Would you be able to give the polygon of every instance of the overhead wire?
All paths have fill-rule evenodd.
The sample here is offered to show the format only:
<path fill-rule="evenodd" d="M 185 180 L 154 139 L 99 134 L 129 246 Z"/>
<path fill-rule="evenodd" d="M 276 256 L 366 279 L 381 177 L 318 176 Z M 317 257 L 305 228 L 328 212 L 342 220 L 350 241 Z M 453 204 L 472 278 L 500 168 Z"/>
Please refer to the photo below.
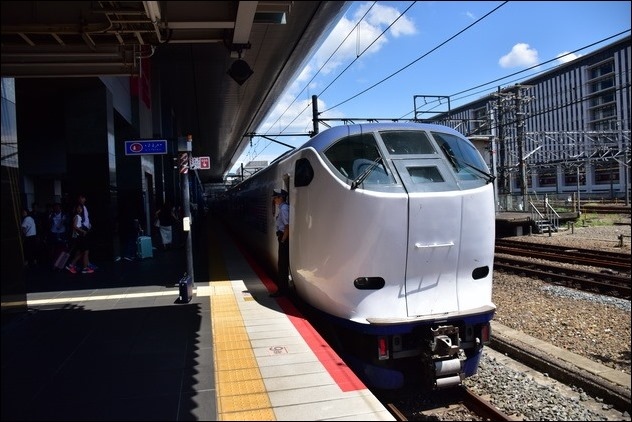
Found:
<path fill-rule="evenodd" d="M 296 97 L 279 117 L 271 126 L 271 127 L 275 125 L 285 114 L 290 108 L 298 99 L 302 93 L 306 90 L 323 69 L 343 45 L 373 8 L 377 2 L 376 0 L 367 10 L 354 26 L 327 59 L 319 68 L 315 73 L 313 77 L 306 83 L 304 88 L 296 95 Z M 356 56 L 359 57 L 363 52 Z M 303 110 L 299 115 L 302 114 Z M 287 127 L 283 130 L 287 129 Z"/>
<path fill-rule="evenodd" d="M 556 57 L 534 65 L 525 69 L 513 73 L 493 80 L 485 83 L 480 84 L 468 89 L 457 92 L 448 96 L 450 98 L 490 85 L 523 73 L 540 67 L 560 59 L 561 58 L 576 53 L 607 41 L 631 31 L 628 29 L 618 33 L 572 51 Z M 479 95 L 487 91 L 492 88 L 488 88 L 472 93 L 466 96 L 457 98 L 459 100 L 475 95 Z M 543 69 L 526 76 L 527 77 L 532 76 L 550 71 L 552 69 Z M 506 83 L 516 82 L 519 79 L 513 79 L 515 80 L 507 81 Z M 410 112 L 401 117 L 407 116 L 413 112 Z M 524 80 L 524 78 L 520 78 L 520 80 Z"/>
<path fill-rule="evenodd" d="M 356 29 L 373 8 L 378 1 L 374 1 L 372 5 L 367 10 L 336 48 L 314 74 L 312 78 L 307 82 L 302 90 L 296 95 L 294 99 L 271 125 L 264 135 L 268 135 L 270 131 L 270 128 L 274 127 L 288 111 L 321 72 Z M 292 120 L 285 128 L 279 132 L 282 133 L 297 119 L 309 107 L 311 103 L 308 103 L 307 107 L 298 113 L 297 117 Z M 260 153 L 253 156 L 253 158 L 262 153 L 267 147 L 271 145 L 271 142 L 267 142 L 265 146 Z M 257 141 L 251 149 L 257 148 Z"/>
<path fill-rule="evenodd" d="M 422 55 L 405 66 L 396 71 L 379 81 L 365 89 L 343 101 L 319 113 L 320 114 L 329 111 L 346 103 L 352 100 L 374 88 L 395 76 L 419 61 L 457 37 L 495 12 L 509 2 L 505 1 L 483 16 L 472 23 L 449 38 Z"/>
<path fill-rule="evenodd" d="M 508 2 L 505 1 L 469 25 L 408 64 L 367 88 L 356 94 L 323 111 L 319 112 L 319 115 L 338 107 L 356 98 L 390 79 L 403 71 L 446 44 L 498 10 Z M 454 93 L 450 97 L 461 95 L 523 73 L 541 66 L 555 61 L 562 57 L 584 50 L 619 36 L 631 30 L 628 29 L 583 47 L 577 49 L 563 55 L 532 66 L 528 68 L 458 92 Z M 405 11 L 400 14 L 396 20 L 392 23 L 366 48 L 321 91 L 318 96 L 320 96 L 332 86 L 350 67 L 363 54 L 399 20 L 415 3 L 414 1 Z M 298 95 L 301 95 L 348 38 L 363 20 L 374 5 L 375 1 L 372 6 L 367 11 L 318 71 Z M 280 132 L 282 133 L 310 107 L 311 103 L 310 103 Z M 298 97 L 292 102 L 275 122 L 275 125 L 280 119 L 290 108 L 298 98 Z M 458 98 L 462 99 L 487 90 L 487 89 Z M 550 69 L 540 71 L 533 74 L 534 75 L 549 71 Z M 410 113 L 408 113 L 401 118 L 403 118 Z"/>
<path fill-rule="evenodd" d="M 300 92 L 292 102 L 270 127 L 274 126 L 296 101 L 299 97 L 311 83 L 336 53 L 359 26 L 364 19 L 373 8 L 377 2 L 373 2 L 372 4 L 349 32 L 345 38 L 340 42 L 338 46 L 334 51 Z M 317 96 L 320 96 L 337 80 L 373 45 L 416 3 L 414 0 L 386 29 L 381 32 L 379 36 L 374 39 L 363 51 L 356 55 L 356 58 L 351 62 L 339 73 L 337 77 L 328 84 Z M 310 101 L 303 110 L 299 112 L 295 118 L 290 121 L 279 133 L 283 133 L 290 126 L 312 105 Z M 266 147 L 270 145 L 269 142 Z"/>
<path fill-rule="evenodd" d="M 333 109 L 365 93 L 388 80 L 438 49 L 452 40 L 496 11 L 507 3 L 507 0 L 457 33 L 405 66 L 362 91 L 343 101 L 319 113 L 320 114 Z M 383 31 L 380 34 L 360 55 L 365 52 L 395 24 L 416 2 L 414 2 L 403 12 Z M 351 65 L 357 61 L 360 56 L 357 56 L 342 72 L 321 91 L 320 96 L 349 69 Z M 282 133 L 308 109 L 311 104 L 309 104 L 280 132 Z M 350 32 L 345 39 L 346 40 L 364 18 L 368 12 L 362 17 Z M 334 53 L 337 52 L 340 47 L 344 42 L 343 41 Z M 280 119 L 280 116 L 275 123 Z M 371 7 L 375 5 L 374 3 Z"/>

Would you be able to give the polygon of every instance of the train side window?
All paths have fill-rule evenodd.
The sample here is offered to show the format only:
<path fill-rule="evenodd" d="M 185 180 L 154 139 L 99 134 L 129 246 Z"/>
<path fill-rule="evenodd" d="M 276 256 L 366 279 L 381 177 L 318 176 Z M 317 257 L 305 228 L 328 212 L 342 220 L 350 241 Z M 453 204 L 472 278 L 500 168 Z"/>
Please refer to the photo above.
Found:
<path fill-rule="evenodd" d="M 306 186 L 310 184 L 313 179 L 314 175 L 314 171 L 312 166 L 307 158 L 301 158 L 296 161 L 295 166 L 295 171 L 294 186 L 297 187 Z"/>

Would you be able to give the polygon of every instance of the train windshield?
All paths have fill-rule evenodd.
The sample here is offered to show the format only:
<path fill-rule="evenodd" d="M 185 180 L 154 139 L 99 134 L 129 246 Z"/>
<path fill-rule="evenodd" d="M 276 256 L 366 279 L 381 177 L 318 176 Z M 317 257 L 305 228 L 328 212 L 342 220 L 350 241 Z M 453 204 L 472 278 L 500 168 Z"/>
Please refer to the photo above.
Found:
<path fill-rule="evenodd" d="M 394 178 L 388 169 L 379 151 L 374 135 L 370 133 L 363 133 L 365 134 L 354 135 L 343 138 L 330 147 L 325 151 L 325 155 L 336 171 L 346 179 L 350 179 L 354 189 L 362 183 L 367 184 L 391 184 L 395 182 Z"/>
<path fill-rule="evenodd" d="M 488 169 L 480 154 L 472 144 L 457 136 L 451 134 L 438 132 L 432 132 L 432 134 L 446 158 L 450 163 L 458 179 L 462 181 L 473 180 L 477 180 L 483 178 L 490 182 L 495 178 L 490 174 Z"/>
<path fill-rule="evenodd" d="M 379 133 L 390 155 L 407 155 L 430 154 L 436 154 L 436 151 L 431 142 L 426 132 L 422 131 L 384 131 Z"/>

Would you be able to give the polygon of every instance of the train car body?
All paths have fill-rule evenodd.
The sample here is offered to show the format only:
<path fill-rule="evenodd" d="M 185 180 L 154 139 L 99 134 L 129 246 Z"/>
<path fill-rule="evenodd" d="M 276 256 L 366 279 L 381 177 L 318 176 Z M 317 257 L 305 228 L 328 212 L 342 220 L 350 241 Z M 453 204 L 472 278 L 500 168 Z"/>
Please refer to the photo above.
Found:
<path fill-rule="evenodd" d="M 289 192 L 290 220 L 290 264 L 291 284 L 300 298 L 327 317 L 335 327 L 337 343 L 347 361 L 371 387 L 386 389 L 401 388 L 408 384 L 422 382 L 436 389 L 455 385 L 476 372 L 483 345 L 489 341 L 490 325 L 495 309 L 491 299 L 495 232 L 493 180 L 483 159 L 472 143 L 456 131 L 443 126 L 417 123 L 372 123 L 332 127 L 318 134 L 302 146 L 285 154 L 265 168 L 228 191 L 223 209 L 232 228 L 272 272 L 276 269 L 277 249 L 272 189 L 282 188 Z"/>

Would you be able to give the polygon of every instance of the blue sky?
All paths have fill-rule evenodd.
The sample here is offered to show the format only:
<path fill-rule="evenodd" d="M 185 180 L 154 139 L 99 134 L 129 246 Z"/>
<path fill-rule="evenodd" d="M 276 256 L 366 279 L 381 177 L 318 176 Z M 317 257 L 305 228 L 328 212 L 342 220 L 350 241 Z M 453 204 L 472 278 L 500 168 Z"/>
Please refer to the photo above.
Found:
<path fill-rule="evenodd" d="M 263 123 L 255 132 L 296 147 L 309 140 L 308 136 L 294 137 L 275 135 L 305 133 L 312 130 L 312 95 L 317 95 L 320 118 L 414 118 L 414 96 L 449 96 L 452 108 L 468 103 L 502 87 L 509 86 L 630 35 L 631 21 L 631 1 L 480 1 L 362 2 L 358 1 L 351 4 L 339 22 L 333 24 L 321 43 Z M 233 172 L 250 161 L 271 161 L 290 148 L 261 137 L 255 137 L 234 168 Z"/>

